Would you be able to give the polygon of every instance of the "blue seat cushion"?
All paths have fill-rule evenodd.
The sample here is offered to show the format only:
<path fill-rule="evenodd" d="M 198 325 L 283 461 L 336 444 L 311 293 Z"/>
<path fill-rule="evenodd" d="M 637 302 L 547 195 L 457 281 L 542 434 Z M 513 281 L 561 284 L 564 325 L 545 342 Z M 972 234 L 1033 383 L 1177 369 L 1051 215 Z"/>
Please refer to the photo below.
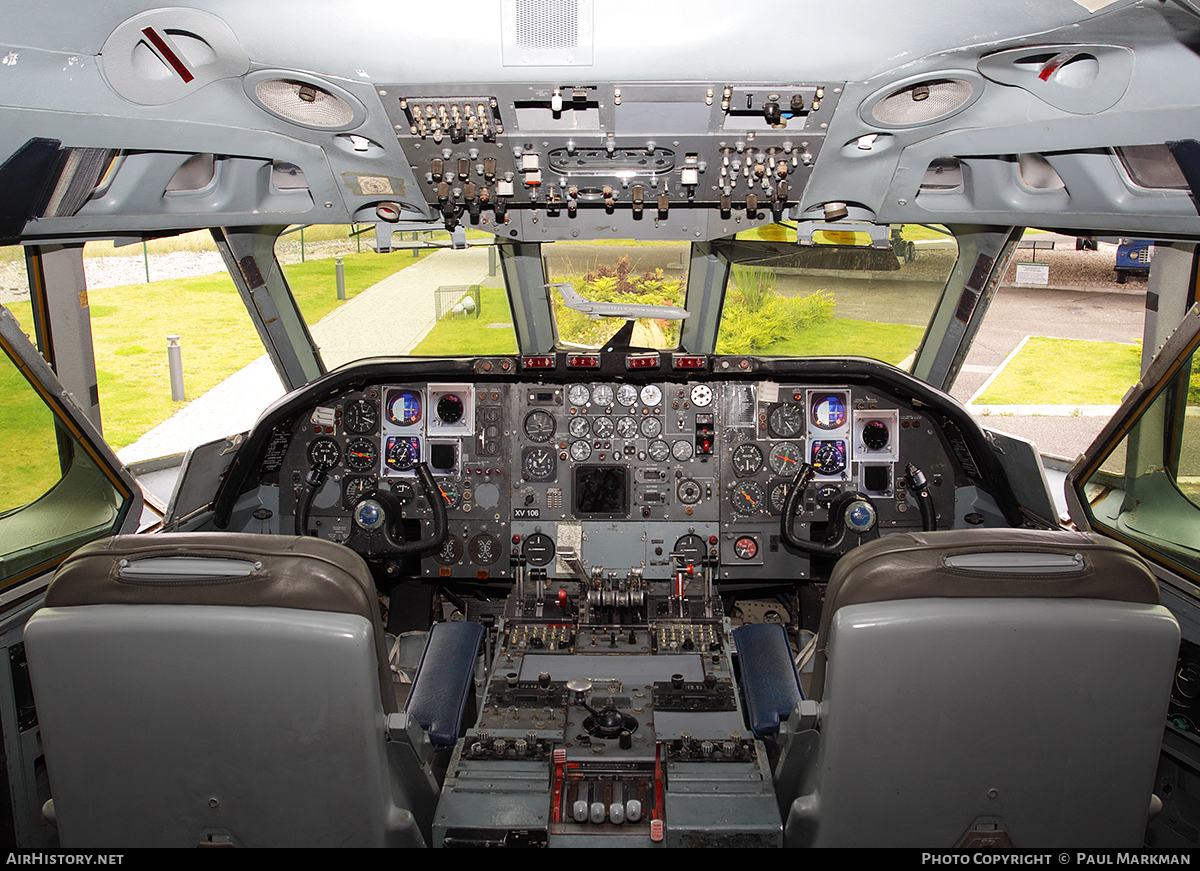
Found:
<path fill-rule="evenodd" d="M 787 718 L 796 704 L 804 698 L 785 628 L 778 624 L 755 624 L 738 627 L 733 633 L 739 659 L 742 685 L 750 726 L 755 736 L 760 738 L 778 733 L 781 721 Z"/>
<path fill-rule="evenodd" d="M 432 626 L 412 688 L 404 709 L 427 733 L 435 746 L 453 746 L 459 738 L 468 704 L 472 700 L 474 668 L 484 630 L 480 624 L 467 622 L 441 622 Z"/>

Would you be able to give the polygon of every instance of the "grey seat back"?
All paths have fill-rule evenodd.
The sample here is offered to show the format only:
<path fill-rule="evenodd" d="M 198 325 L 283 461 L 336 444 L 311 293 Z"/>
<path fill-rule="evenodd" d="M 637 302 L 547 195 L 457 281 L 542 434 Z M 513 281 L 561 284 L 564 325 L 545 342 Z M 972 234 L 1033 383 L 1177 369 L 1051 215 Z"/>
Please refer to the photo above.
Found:
<path fill-rule="evenodd" d="M 61 842 L 65 846 L 182 846 L 228 842 L 248 846 L 418 845 L 424 841 L 414 811 L 429 805 L 433 782 L 412 766 L 398 765 L 387 737 L 388 715 L 396 710 L 374 591 L 368 570 L 356 553 L 312 538 L 202 534 L 109 539 L 83 549 L 62 566 L 47 592 L 46 605 L 26 625 L 26 647 Z"/>
<path fill-rule="evenodd" d="M 896 535 L 861 547 L 841 561 L 831 582 L 817 641 L 823 656 L 812 685 L 821 700 L 820 725 L 803 766 L 792 765 L 785 812 L 789 844 L 951 847 L 966 842 L 1009 841 L 1017 847 L 1140 846 L 1148 813 L 1179 640 L 1178 624 L 1158 602 L 1157 584 L 1146 566 L 1131 550 L 1091 535 L 1017 530 Z"/>

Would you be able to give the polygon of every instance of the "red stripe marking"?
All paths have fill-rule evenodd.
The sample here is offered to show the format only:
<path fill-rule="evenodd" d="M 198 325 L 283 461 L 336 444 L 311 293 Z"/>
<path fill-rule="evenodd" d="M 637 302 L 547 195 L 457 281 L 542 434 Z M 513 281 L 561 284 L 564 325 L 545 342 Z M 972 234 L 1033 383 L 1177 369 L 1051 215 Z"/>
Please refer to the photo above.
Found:
<path fill-rule="evenodd" d="M 164 39 L 151 27 L 146 27 L 141 31 L 161 54 L 166 61 L 170 64 L 185 83 L 190 83 L 194 78 L 184 63 L 175 53 Z"/>

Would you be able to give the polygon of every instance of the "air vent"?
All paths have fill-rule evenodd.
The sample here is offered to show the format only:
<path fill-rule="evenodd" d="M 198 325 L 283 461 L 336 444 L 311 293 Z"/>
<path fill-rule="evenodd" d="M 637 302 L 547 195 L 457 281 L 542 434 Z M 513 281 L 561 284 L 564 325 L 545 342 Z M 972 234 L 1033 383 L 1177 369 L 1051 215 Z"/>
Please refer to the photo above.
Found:
<path fill-rule="evenodd" d="M 862 104 L 860 115 L 867 123 L 893 128 L 901 128 L 925 125 L 951 117 L 966 108 L 978 98 L 982 84 L 978 77 L 969 73 L 956 75 L 905 80 L 875 94 Z"/>
<path fill-rule="evenodd" d="M 1034 190 L 1058 190 L 1065 189 L 1065 183 L 1058 173 L 1042 155 L 1034 153 L 1022 153 L 1017 155 L 1019 175 L 1022 183 L 1027 187 Z"/>
<path fill-rule="evenodd" d="M 1124 46 L 1054 44 L 1005 50 L 983 57 L 978 63 L 978 71 L 990 80 L 1027 91 L 1053 107 L 1076 114 L 1094 114 L 1112 108 L 1122 97 L 1131 81 L 1134 53 Z"/>
<path fill-rule="evenodd" d="M 277 117 L 308 128 L 327 130 L 342 130 L 360 125 L 365 117 L 365 111 L 357 100 L 348 93 L 325 81 L 312 77 L 278 71 L 260 71 L 245 79 L 245 89 L 258 105 Z"/>
<path fill-rule="evenodd" d="M 593 0 L 501 0 L 502 33 L 501 37 L 502 61 L 505 66 L 530 66 L 591 64 L 593 57 Z"/>
<path fill-rule="evenodd" d="M 961 189 L 963 184 L 963 170 L 962 163 L 955 157 L 941 157 L 933 160 L 927 168 L 920 186 L 921 191 L 948 191 Z"/>
<path fill-rule="evenodd" d="M 117 27 L 105 42 L 101 52 L 101 61 L 107 83 L 124 99 L 143 105 L 161 105 L 173 102 L 216 80 L 241 75 L 249 68 L 249 58 L 229 27 L 220 19 L 207 13 L 180 7 L 148 11 L 130 18 Z"/>
<path fill-rule="evenodd" d="M 166 186 L 165 191 L 169 193 L 178 192 L 195 192 L 203 189 L 213 182 L 215 175 L 216 160 L 214 155 L 210 153 L 203 153 L 191 156 L 180 166 Z"/>

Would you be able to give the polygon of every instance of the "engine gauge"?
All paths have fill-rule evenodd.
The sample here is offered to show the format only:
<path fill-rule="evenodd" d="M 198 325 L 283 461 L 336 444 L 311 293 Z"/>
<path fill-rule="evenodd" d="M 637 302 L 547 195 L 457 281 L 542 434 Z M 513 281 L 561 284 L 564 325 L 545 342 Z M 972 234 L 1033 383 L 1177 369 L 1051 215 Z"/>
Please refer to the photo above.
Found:
<path fill-rule="evenodd" d="M 748 516 L 756 513 L 764 507 L 765 495 L 762 488 L 758 483 L 751 481 L 739 485 L 731 492 L 731 500 L 732 506 L 737 513 Z"/>
<path fill-rule="evenodd" d="M 651 459 L 657 462 L 664 462 L 670 455 L 670 447 L 665 441 L 655 440 L 650 443 L 647 449 L 647 453 Z"/>
<path fill-rule="evenodd" d="M 597 438 L 606 439 L 611 437 L 615 430 L 615 426 L 611 418 L 607 417 L 599 417 L 592 420 L 592 431 Z"/>
<path fill-rule="evenodd" d="M 694 448 L 691 442 L 686 440 L 677 440 L 672 443 L 671 451 L 672 455 L 676 460 L 683 461 L 690 459 L 694 452 Z"/>
<path fill-rule="evenodd" d="M 522 546 L 522 553 L 530 565 L 537 566 L 548 565 L 554 558 L 556 550 L 554 540 L 543 533 L 533 533 L 526 538 Z"/>
<path fill-rule="evenodd" d="M 820 475 L 833 475 L 843 472 L 846 468 L 847 456 L 845 442 L 841 440 L 818 440 L 811 443 L 811 463 Z"/>
<path fill-rule="evenodd" d="M 465 411 L 465 406 L 463 400 L 455 394 L 445 394 L 438 399 L 435 409 L 438 418 L 445 424 L 455 424 L 463 418 Z"/>
<path fill-rule="evenodd" d="M 576 441 L 571 444 L 569 453 L 572 460 L 576 462 L 583 462 L 590 458 L 592 451 L 591 445 L 586 441 Z"/>
<path fill-rule="evenodd" d="M 778 481 L 770 485 L 768 499 L 769 511 L 773 514 L 782 514 L 784 503 L 792 485 L 791 481 Z"/>
<path fill-rule="evenodd" d="M 442 548 L 433 554 L 433 559 L 438 563 L 445 566 L 451 566 L 461 562 L 465 549 L 462 539 L 458 536 L 451 533 L 447 536 Z"/>
<path fill-rule="evenodd" d="M 694 534 L 687 534 L 678 538 L 672 550 L 672 554 L 679 554 L 687 565 L 698 565 L 707 554 L 707 548 L 704 540 L 701 536 Z"/>
<path fill-rule="evenodd" d="M 691 387 L 690 396 L 692 404 L 697 407 L 706 407 L 711 404 L 713 397 L 712 388 L 705 384 L 698 384 Z"/>
<path fill-rule="evenodd" d="M 742 560 L 752 560 L 758 555 L 758 544 L 756 540 L 749 536 L 744 536 L 737 539 L 734 545 L 734 551 L 736 556 Z"/>
<path fill-rule="evenodd" d="M 378 425 L 378 414 L 375 404 L 365 399 L 360 398 L 347 404 L 343 411 L 343 424 L 347 432 L 354 434 L 364 434 L 372 431 Z"/>
<path fill-rule="evenodd" d="M 804 421 L 804 415 L 801 407 L 791 402 L 784 402 L 774 407 L 768 415 L 768 426 L 773 437 L 780 438 L 791 438 L 801 433 Z"/>
<path fill-rule="evenodd" d="M 361 472 L 367 472 L 374 468 L 377 460 L 377 454 L 375 444 L 371 440 L 363 438 L 357 438 L 349 441 L 346 447 L 345 458 L 345 464 L 350 471 Z"/>
<path fill-rule="evenodd" d="M 638 396 L 638 392 L 637 388 L 629 384 L 623 384 L 618 388 L 616 396 L 618 402 L 623 406 L 630 407 L 636 404 Z"/>
<path fill-rule="evenodd" d="M 420 460 L 420 442 L 418 438 L 412 437 L 389 437 L 386 444 L 385 455 L 385 464 L 388 468 L 400 471 L 407 471 L 413 468 Z"/>
<path fill-rule="evenodd" d="M 374 491 L 377 486 L 375 478 L 367 477 L 346 477 L 344 485 L 343 506 L 351 510 L 357 502 L 367 494 Z"/>
<path fill-rule="evenodd" d="M 861 437 L 863 445 L 869 450 L 878 451 L 886 448 L 890 440 L 890 432 L 886 423 L 878 420 L 870 420 L 863 425 Z"/>
<path fill-rule="evenodd" d="M 585 384 L 574 384 L 569 387 L 567 395 L 569 403 L 576 406 L 585 406 L 591 397 L 589 389 Z"/>
<path fill-rule="evenodd" d="M 703 494 L 703 490 L 695 480 L 689 479 L 682 480 L 677 488 L 677 495 L 681 503 L 689 505 L 699 502 Z"/>
<path fill-rule="evenodd" d="M 390 394 L 387 400 L 387 417 L 391 423 L 401 426 L 411 426 L 420 421 L 422 405 L 420 394 L 412 391 L 395 391 Z"/>
<path fill-rule="evenodd" d="M 468 544 L 468 550 L 472 563 L 483 566 L 490 566 L 500 559 L 502 548 L 500 541 L 494 534 L 483 532 L 472 538 Z"/>
<path fill-rule="evenodd" d="M 607 407 L 612 405 L 614 400 L 614 392 L 611 386 L 605 385 L 598 385 L 592 392 L 592 400 L 595 405 L 601 407 Z"/>
<path fill-rule="evenodd" d="M 525 479 L 531 481 L 546 481 L 554 478 L 556 470 L 555 453 L 547 447 L 531 447 L 524 450 L 522 457 L 522 469 Z"/>
<path fill-rule="evenodd" d="M 797 445 L 790 442 L 782 442 L 773 447 L 768 458 L 769 466 L 774 473 L 780 475 L 796 475 L 803 458 L 803 450 Z"/>
<path fill-rule="evenodd" d="M 439 478 L 436 482 L 439 490 L 448 508 L 454 508 L 458 506 L 461 500 L 461 485 L 457 480 L 448 478 Z"/>
<path fill-rule="evenodd" d="M 636 419 L 632 417 L 622 417 L 617 420 L 616 425 L 617 432 L 620 437 L 627 439 L 633 438 L 637 435 L 638 427 Z"/>
<path fill-rule="evenodd" d="M 307 454 L 310 465 L 323 471 L 328 471 L 338 464 L 340 457 L 340 449 L 336 441 L 329 438 L 316 438 L 309 444 Z"/>
<path fill-rule="evenodd" d="M 642 404 L 649 407 L 657 406 L 661 402 L 662 396 L 662 391 L 657 385 L 646 385 L 641 388 L 640 397 Z"/>
<path fill-rule="evenodd" d="M 654 417 L 648 417 L 641 420 L 640 429 L 642 435 L 648 438 L 656 438 L 661 432 L 662 428 L 661 419 Z"/>
<path fill-rule="evenodd" d="M 539 409 L 531 412 L 526 416 L 523 426 L 525 434 L 530 441 L 541 443 L 548 442 L 554 434 L 556 427 L 555 420 L 549 412 Z"/>
<path fill-rule="evenodd" d="M 576 438 L 582 438 L 589 434 L 590 426 L 588 419 L 584 417 L 574 417 L 569 420 L 568 429 L 570 435 Z"/>
<path fill-rule="evenodd" d="M 398 499 L 402 505 L 406 505 L 412 502 L 416 497 L 416 492 L 414 487 L 409 483 L 405 481 L 395 481 L 391 483 L 391 491 Z"/>
<path fill-rule="evenodd" d="M 736 474 L 740 476 L 752 475 L 760 470 L 763 464 L 763 454 L 755 444 L 743 443 L 734 448 L 731 458 L 731 464 Z"/>
<path fill-rule="evenodd" d="M 847 417 L 846 406 L 842 396 L 837 394 L 827 394 L 813 398 L 811 419 L 814 426 L 821 429 L 828 430 L 838 429 L 845 425 Z"/>

